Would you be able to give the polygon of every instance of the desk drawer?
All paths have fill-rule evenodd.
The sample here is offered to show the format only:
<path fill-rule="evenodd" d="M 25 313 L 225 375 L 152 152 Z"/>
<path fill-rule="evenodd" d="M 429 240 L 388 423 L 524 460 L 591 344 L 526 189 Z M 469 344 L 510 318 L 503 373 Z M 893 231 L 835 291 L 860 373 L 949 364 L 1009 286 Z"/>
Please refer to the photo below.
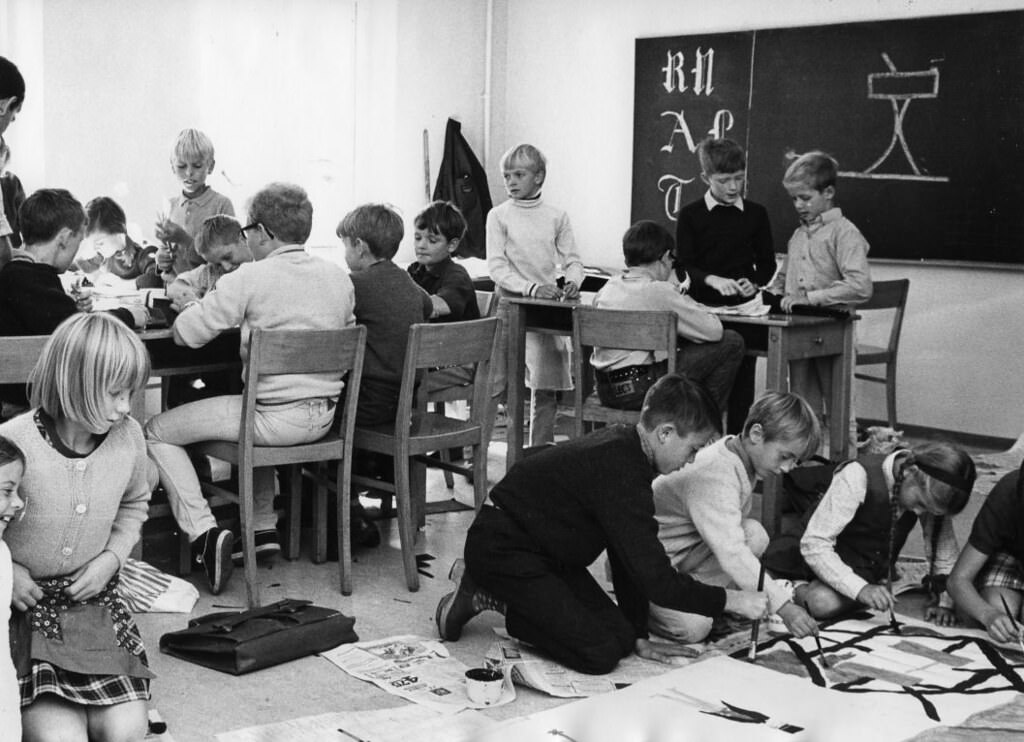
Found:
<path fill-rule="evenodd" d="M 783 343 L 784 357 L 788 360 L 794 360 L 839 355 L 843 353 L 843 327 L 837 324 L 806 327 L 790 327 L 784 332 L 782 328 L 774 327 L 769 330 L 769 344 Z"/>

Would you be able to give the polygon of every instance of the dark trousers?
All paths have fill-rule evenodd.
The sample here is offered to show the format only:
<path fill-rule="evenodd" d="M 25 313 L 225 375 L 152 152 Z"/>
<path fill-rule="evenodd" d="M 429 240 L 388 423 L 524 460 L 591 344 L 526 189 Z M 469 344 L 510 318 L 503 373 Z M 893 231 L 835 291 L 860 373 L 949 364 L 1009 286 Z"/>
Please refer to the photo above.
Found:
<path fill-rule="evenodd" d="M 677 350 L 677 371 L 682 373 L 692 380 L 703 384 L 723 412 L 732 389 L 737 372 L 744 358 L 745 346 L 742 336 L 730 329 L 725 329 L 721 341 L 708 343 L 694 343 L 680 338 Z"/>
<path fill-rule="evenodd" d="M 583 673 L 604 674 L 612 671 L 619 661 L 634 650 L 635 632 L 623 614 L 585 568 L 561 565 L 545 555 L 531 536 L 522 531 L 507 514 L 491 506 L 484 506 L 469 530 L 465 547 L 466 568 L 471 580 L 507 605 L 506 626 L 509 634 L 544 651 L 561 664 Z"/>

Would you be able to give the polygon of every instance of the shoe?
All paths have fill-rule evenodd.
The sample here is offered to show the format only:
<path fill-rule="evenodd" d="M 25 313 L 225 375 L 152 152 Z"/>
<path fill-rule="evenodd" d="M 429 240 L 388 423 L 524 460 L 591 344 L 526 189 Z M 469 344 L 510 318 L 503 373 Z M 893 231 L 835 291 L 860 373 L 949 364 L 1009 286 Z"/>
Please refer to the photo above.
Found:
<path fill-rule="evenodd" d="M 230 530 L 213 527 L 192 543 L 193 562 L 202 565 L 209 583 L 210 590 L 213 595 L 218 595 L 227 583 L 234 567 L 230 558 L 233 540 L 233 535 Z"/>
<path fill-rule="evenodd" d="M 505 604 L 495 598 L 485 591 L 476 587 L 465 571 L 464 559 L 457 559 L 449 572 L 449 578 L 458 584 L 457 590 L 447 594 L 440 600 L 435 613 L 435 620 L 440 638 L 447 641 L 457 641 L 461 636 L 462 628 L 473 617 L 486 610 L 493 610 L 505 614 Z"/>
<path fill-rule="evenodd" d="M 380 533 L 375 523 L 371 522 L 363 505 L 355 500 L 350 508 L 350 526 L 351 542 L 353 547 L 376 548 L 381 542 Z"/>
<path fill-rule="evenodd" d="M 281 550 L 279 539 L 276 529 L 258 530 L 254 534 L 256 558 L 258 562 L 273 559 Z M 244 560 L 243 555 L 243 539 L 237 539 L 231 557 L 235 565 L 242 565 Z"/>

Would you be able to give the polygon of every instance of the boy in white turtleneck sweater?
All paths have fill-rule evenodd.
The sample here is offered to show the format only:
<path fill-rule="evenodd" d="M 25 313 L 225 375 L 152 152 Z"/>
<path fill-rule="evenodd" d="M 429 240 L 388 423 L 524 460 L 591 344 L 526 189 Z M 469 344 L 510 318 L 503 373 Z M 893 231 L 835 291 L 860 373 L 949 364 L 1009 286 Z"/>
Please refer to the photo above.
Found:
<path fill-rule="evenodd" d="M 487 219 L 487 252 L 488 268 L 498 296 L 525 296 L 546 299 L 577 299 L 583 278 L 583 270 L 568 216 L 564 211 L 543 202 L 540 192 L 546 176 L 546 159 L 538 149 L 528 144 L 520 144 L 507 151 L 501 161 L 508 200 L 489 211 Z M 532 391 L 530 446 L 553 442 L 558 390 L 572 389 L 567 338 L 528 332 L 526 339 L 526 382 Z M 495 368 L 494 395 L 502 394 L 505 384 L 504 352 Z M 505 316 L 502 347 L 507 348 L 507 309 L 499 302 L 498 316 Z M 559 264 L 564 274 L 564 288 L 559 288 L 555 281 Z"/>
<path fill-rule="evenodd" d="M 753 403 L 739 436 L 730 435 L 699 451 L 692 465 L 655 480 L 653 490 L 660 540 L 674 568 L 705 584 L 755 590 L 761 569 L 759 560 L 769 542 L 764 526 L 749 517 L 755 479 L 788 471 L 817 448 L 820 431 L 816 415 L 804 399 L 790 393 L 769 392 Z M 685 613 L 651 604 L 649 621 L 652 632 L 684 642 L 701 642 L 713 628 L 710 617 Z M 791 633 L 798 637 L 817 632 L 817 625 L 804 608 L 795 604 L 791 586 L 768 577 L 764 584 L 771 613 L 777 613 Z"/>

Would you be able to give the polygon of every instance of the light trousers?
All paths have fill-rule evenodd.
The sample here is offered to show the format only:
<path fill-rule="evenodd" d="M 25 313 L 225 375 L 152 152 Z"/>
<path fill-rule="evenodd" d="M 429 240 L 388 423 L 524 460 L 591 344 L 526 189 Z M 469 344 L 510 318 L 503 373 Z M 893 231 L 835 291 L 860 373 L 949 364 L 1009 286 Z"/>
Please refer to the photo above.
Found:
<path fill-rule="evenodd" d="M 190 444 L 212 440 L 239 441 L 242 395 L 228 395 L 199 400 L 163 412 L 151 418 L 145 426 L 149 455 L 156 465 L 173 514 L 181 528 L 194 540 L 217 525 L 210 506 L 202 494 L 198 477 L 185 447 Z M 286 446 L 312 442 L 325 436 L 332 424 L 336 403 L 332 400 L 318 398 L 277 405 L 257 405 L 254 426 L 256 445 Z M 270 530 L 276 527 L 276 516 L 273 506 L 275 490 L 275 472 L 271 467 L 254 470 L 254 530 Z"/>

